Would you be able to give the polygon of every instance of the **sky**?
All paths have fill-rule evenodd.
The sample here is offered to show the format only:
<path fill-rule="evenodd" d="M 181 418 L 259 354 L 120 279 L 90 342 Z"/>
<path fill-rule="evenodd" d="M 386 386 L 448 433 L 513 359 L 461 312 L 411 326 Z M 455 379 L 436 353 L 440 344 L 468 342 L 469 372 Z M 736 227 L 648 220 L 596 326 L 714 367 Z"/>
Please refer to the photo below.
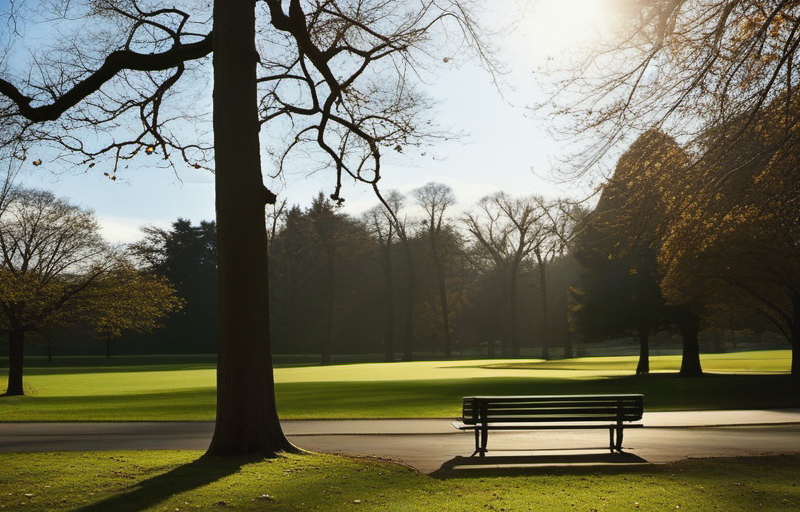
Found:
<path fill-rule="evenodd" d="M 566 149 L 548 135 L 546 122 L 535 116 L 525 107 L 543 99 L 532 77 L 533 70 L 548 57 L 557 58 L 601 30 L 605 17 L 604 0 L 538 0 L 535 4 L 521 0 L 492 0 L 493 26 L 514 24 L 516 30 L 507 30 L 496 42 L 509 72 L 501 77 L 500 91 L 493 82 L 491 75 L 470 61 L 456 67 L 437 70 L 436 75 L 426 76 L 426 91 L 436 102 L 436 118 L 441 126 L 466 135 L 462 138 L 440 143 L 425 149 L 425 154 L 387 154 L 383 163 L 382 190 L 396 189 L 405 194 L 431 181 L 445 183 L 453 188 L 461 208 L 467 208 L 484 196 L 502 190 L 517 195 L 541 194 L 550 197 L 564 196 L 581 197 L 587 194 L 586 188 L 577 184 L 548 179 Z M 166 228 L 179 217 L 196 222 L 214 219 L 213 174 L 196 170 L 140 169 L 112 182 L 96 170 L 77 174 L 49 172 L 46 165 L 35 167 L 25 164 L 17 179 L 18 184 L 50 190 L 96 213 L 104 236 L 112 242 L 127 243 L 141 239 L 140 227 L 150 225 Z M 334 184 L 332 175 L 320 173 L 312 176 L 288 175 L 278 182 L 265 179 L 265 185 L 290 203 L 306 207 L 318 192 L 331 193 Z M 346 198 L 344 211 L 355 216 L 378 202 L 367 185 L 346 185 L 342 194 Z M 0 0 L 0 9 L 7 2 Z"/>

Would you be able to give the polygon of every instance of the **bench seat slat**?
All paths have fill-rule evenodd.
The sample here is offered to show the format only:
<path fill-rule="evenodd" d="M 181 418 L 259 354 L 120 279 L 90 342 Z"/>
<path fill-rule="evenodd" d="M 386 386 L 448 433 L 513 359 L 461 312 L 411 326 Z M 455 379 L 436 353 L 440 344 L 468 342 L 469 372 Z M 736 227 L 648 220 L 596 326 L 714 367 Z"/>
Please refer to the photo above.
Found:
<path fill-rule="evenodd" d="M 615 414 L 619 411 L 625 413 L 635 413 L 640 409 L 636 407 L 552 407 L 531 408 L 529 407 L 500 408 L 496 408 L 489 406 L 482 410 L 478 410 L 479 414 L 492 415 L 515 415 L 519 414 L 540 415 L 548 415 L 569 414 L 569 413 L 590 415 L 593 414 Z"/>
<path fill-rule="evenodd" d="M 602 423 L 564 424 L 554 423 L 536 424 L 532 424 L 516 423 L 512 424 L 506 423 L 490 423 L 488 427 L 492 430 L 563 430 L 604 429 L 606 430 L 617 427 L 616 423 L 612 423 L 606 422 Z M 457 421 L 451 422 L 455 428 L 461 430 L 480 430 L 483 426 L 479 424 L 470 424 Z M 623 426 L 626 428 L 640 428 L 645 426 L 640 423 L 630 423 Z"/>
<path fill-rule="evenodd" d="M 510 409 L 501 411 L 486 411 L 481 414 L 464 414 L 463 419 L 466 421 L 497 421 L 504 418 L 508 418 L 513 421 L 522 418 L 530 418 L 531 421 L 547 421 L 549 417 L 557 420 L 567 418 L 573 418 L 569 421 L 579 421 L 583 420 L 590 421 L 594 419 L 632 421 L 641 419 L 643 411 L 634 409 L 627 410 L 623 409 L 612 410 L 610 409 L 593 409 L 589 410 L 569 409 L 538 411 L 533 411 L 521 409 Z"/>
<path fill-rule="evenodd" d="M 562 402 L 566 403 L 583 402 L 609 402 L 626 401 L 635 402 L 639 400 L 638 396 L 622 395 L 615 396 L 611 395 L 590 396 L 572 396 L 552 397 L 548 396 L 540 397 L 536 396 L 520 397 L 504 397 L 482 396 L 465 397 L 464 400 L 468 401 L 477 400 L 490 400 L 496 403 L 521 403 L 530 402 L 543 403 L 548 402 L 555 403 Z"/>
<path fill-rule="evenodd" d="M 570 422 L 595 422 L 599 421 L 612 422 L 617 422 L 621 421 L 626 422 L 637 421 L 642 418 L 638 416 L 604 416 L 598 415 L 589 417 L 585 416 L 576 416 L 562 415 L 560 416 L 546 416 L 542 417 L 528 416 L 501 416 L 475 419 L 469 418 L 464 418 L 462 422 L 471 424 L 508 422 L 525 423 Z"/>
<path fill-rule="evenodd" d="M 541 401 L 507 402 L 484 399 L 474 399 L 464 403 L 466 407 L 475 407 L 481 404 L 486 404 L 495 408 L 535 407 L 603 407 L 630 406 L 636 406 L 640 404 L 640 401 L 632 400 L 606 400 L 600 401 L 596 400 L 588 401 L 582 401 L 578 400 L 572 401 Z"/>
<path fill-rule="evenodd" d="M 497 404 L 489 402 L 476 403 L 463 406 L 465 412 L 497 411 L 510 410 L 544 411 L 565 409 L 574 410 L 591 410 L 595 409 L 612 410 L 622 409 L 625 410 L 638 410 L 642 408 L 641 404 L 631 403 L 566 403 L 560 404 L 544 403 L 540 404 L 534 403 L 502 404 Z"/>
<path fill-rule="evenodd" d="M 478 395 L 474 396 L 464 397 L 465 401 L 473 400 L 477 399 L 482 400 L 491 400 L 497 403 L 530 402 L 537 402 L 558 401 L 569 402 L 586 401 L 633 400 L 641 400 L 643 395 L 625 394 L 619 395 L 539 395 L 517 396 L 495 396 L 491 395 L 483 396 Z"/>
<path fill-rule="evenodd" d="M 464 424 L 483 424 L 485 423 L 490 425 L 496 423 L 529 423 L 568 422 L 576 423 L 589 422 L 615 422 L 622 421 L 626 422 L 637 421 L 641 418 L 635 416 L 625 417 L 599 416 L 593 417 L 571 416 L 550 416 L 546 417 L 502 417 L 490 418 L 487 420 L 479 419 L 475 421 L 471 419 L 465 419 Z"/>

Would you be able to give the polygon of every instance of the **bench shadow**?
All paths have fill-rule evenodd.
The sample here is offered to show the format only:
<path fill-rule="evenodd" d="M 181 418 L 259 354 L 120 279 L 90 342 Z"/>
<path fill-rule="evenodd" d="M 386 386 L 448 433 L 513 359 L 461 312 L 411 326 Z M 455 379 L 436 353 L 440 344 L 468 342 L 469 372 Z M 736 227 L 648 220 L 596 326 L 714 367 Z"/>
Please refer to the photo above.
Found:
<path fill-rule="evenodd" d="M 441 467 L 429 475 L 435 478 L 447 479 L 454 478 L 467 478 L 493 476 L 509 476 L 539 474 L 581 474 L 601 472 L 605 474 L 630 471 L 641 465 L 649 465 L 648 461 L 636 455 L 629 453 L 598 453 L 596 454 L 565 454 L 549 455 L 545 454 L 527 455 L 496 455 L 481 457 L 458 456 L 443 463 Z"/>
<path fill-rule="evenodd" d="M 194 461 L 176 468 L 168 472 L 143 481 L 133 483 L 130 487 L 121 490 L 112 497 L 75 509 L 75 512 L 96 512 L 112 510 L 116 512 L 134 512 L 152 507 L 175 495 L 207 485 L 239 471 L 244 465 L 263 460 L 263 457 L 238 457 L 232 458 L 203 456 Z"/>

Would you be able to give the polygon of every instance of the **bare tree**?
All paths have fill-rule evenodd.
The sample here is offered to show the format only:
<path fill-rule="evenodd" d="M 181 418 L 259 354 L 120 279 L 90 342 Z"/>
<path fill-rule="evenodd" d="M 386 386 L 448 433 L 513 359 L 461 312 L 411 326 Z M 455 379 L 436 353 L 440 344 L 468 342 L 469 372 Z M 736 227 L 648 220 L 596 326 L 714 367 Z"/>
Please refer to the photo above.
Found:
<path fill-rule="evenodd" d="M 550 359 L 550 333 L 548 305 L 547 272 L 548 265 L 556 259 L 564 254 L 571 238 L 574 221 L 571 215 L 572 203 L 567 200 L 546 201 L 542 196 L 533 196 L 531 199 L 540 215 L 538 225 L 539 229 L 532 230 L 533 246 L 532 252 L 535 258 L 539 274 L 540 290 L 542 305 L 542 358 Z M 570 353 L 565 353 L 565 357 L 569 357 Z"/>
<path fill-rule="evenodd" d="M 287 200 L 284 199 L 271 204 L 267 209 L 266 217 L 268 242 L 268 252 L 271 252 L 273 243 L 276 237 L 280 227 L 284 221 L 287 214 Z"/>
<path fill-rule="evenodd" d="M 477 204 L 474 211 L 465 214 L 464 221 L 468 230 L 493 262 L 504 283 L 504 299 L 508 306 L 511 351 L 513 357 L 520 357 L 520 346 L 516 331 L 517 327 L 517 284 L 520 267 L 523 261 L 534 250 L 538 232 L 544 229 L 540 222 L 544 213 L 538 210 L 534 202 L 528 198 L 514 198 L 503 192 L 499 192 L 493 195 L 482 198 Z"/>
<path fill-rule="evenodd" d="M 437 240 L 442 233 L 445 211 L 456 203 L 456 199 L 451 187 L 440 183 L 431 182 L 413 191 L 419 205 L 424 210 L 426 217 L 424 221 L 430 243 L 437 275 L 445 344 L 444 349 L 444 354 L 446 358 L 452 357 L 451 331 L 445 281 L 445 273 L 439 248 L 437 246 Z"/>
<path fill-rule="evenodd" d="M 285 149 L 273 151 L 282 170 L 292 152 L 311 145 L 323 154 L 322 167 L 331 167 L 336 178 L 332 198 L 339 201 L 343 176 L 377 187 L 382 148 L 422 143 L 428 134 L 419 118 L 427 112 L 409 80 L 436 40 L 472 48 L 483 61 L 487 55 L 480 43 L 475 21 L 466 3 L 452 1 L 442 5 L 432 0 L 402 3 L 387 0 L 335 1 L 228 0 L 214 2 L 212 14 L 205 3 L 188 2 L 165 9 L 157 0 L 98 0 L 67 3 L 48 17 L 68 20 L 63 29 L 72 28 L 77 37 L 58 39 L 71 42 L 35 63 L 35 72 L 5 72 L 0 79 L 0 118 L 3 124 L 4 148 L 22 142 L 48 141 L 78 155 L 88 167 L 107 156 L 116 172 L 124 162 L 142 154 L 174 155 L 195 167 L 207 165 L 211 145 L 198 139 L 183 144 L 171 129 L 182 118 L 179 92 L 191 91 L 192 77 L 201 79 L 205 58 L 213 52 L 213 143 L 217 220 L 220 304 L 217 422 L 208 454 L 275 453 L 294 450 L 281 430 L 275 403 L 270 334 L 265 207 L 277 199 L 263 184 L 259 135 L 277 126 Z M 79 38 L 83 28 L 97 28 Z"/>
<path fill-rule="evenodd" d="M 394 327 L 394 295 L 392 251 L 396 234 L 393 219 L 382 205 L 378 205 L 365 212 L 363 220 L 379 244 L 379 256 L 384 282 L 384 303 L 386 319 L 386 328 L 384 338 L 385 361 L 395 361 Z"/>
<path fill-rule="evenodd" d="M 394 231 L 401 243 L 405 257 L 408 274 L 406 278 L 404 322 L 403 361 L 413 361 L 414 332 L 414 308 L 417 284 L 415 263 L 411 246 L 410 220 L 404 210 L 406 197 L 395 190 L 391 190 L 385 198 L 381 197 L 385 213 L 394 227 Z"/>

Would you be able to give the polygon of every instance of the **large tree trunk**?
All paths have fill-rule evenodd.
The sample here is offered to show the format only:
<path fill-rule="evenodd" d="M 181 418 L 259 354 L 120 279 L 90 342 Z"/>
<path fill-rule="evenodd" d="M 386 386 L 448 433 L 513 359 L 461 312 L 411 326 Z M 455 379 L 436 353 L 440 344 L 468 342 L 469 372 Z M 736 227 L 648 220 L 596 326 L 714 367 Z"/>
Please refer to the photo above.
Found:
<path fill-rule="evenodd" d="M 491 347 L 489 353 L 489 358 L 494 358 L 498 356 L 498 348 L 499 350 L 499 357 L 507 358 L 509 355 L 509 327 L 510 321 L 508 291 L 509 288 L 505 280 L 505 275 L 503 274 L 500 279 L 501 286 L 499 291 L 499 295 L 495 303 L 495 338 L 491 342 Z"/>
<path fill-rule="evenodd" d="M 636 371 L 636 375 L 644 375 L 649 374 L 650 367 L 649 366 L 649 329 L 640 326 L 637 330 L 640 350 L 640 353 Z"/>
<path fill-rule="evenodd" d="M 444 335 L 444 356 L 448 359 L 452 358 L 452 350 L 450 330 L 449 319 L 449 312 L 446 293 L 445 278 L 444 273 L 438 253 L 435 238 L 435 230 L 431 226 L 430 234 L 433 256 L 437 274 L 443 325 Z"/>
<path fill-rule="evenodd" d="M 546 264 L 537 251 L 536 255 L 538 262 L 540 276 L 541 288 L 542 312 L 543 316 L 542 333 L 542 358 L 546 360 L 550 359 L 549 346 L 549 330 L 548 307 L 548 300 L 546 284 Z"/>
<path fill-rule="evenodd" d="M 680 375 L 693 377 L 702 375 L 702 371 L 699 353 L 699 342 L 700 320 L 698 316 L 688 312 L 681 313 L 678 324 L 683 340 L 683 351 Z"/>
<path fill-rule="evenodd" d="M 519 358 L 521 353 L 518 339 L 517 338 L 517 318 L 516 287 L 517 275 L 516 270 L 513 270 L 510 278 L 509 291 L 510 328 L 510 337 L 512 358 Z"/>
<path fill-rule="evenodd" d="M 571 331 L 568 328 L 564 337 L 564 358 L 568 359 L 573 357 L 573 348 Z"/>
<path fill-rule="evenodd" d="M 388 362 L 395 362 L 394 332 L 394 292 L 392 279 L 391 256 L 391 244 L 387 238 L 384 255 L 384 276 L 386 287 L 385 305 L 386 313 L 385 354 L 385 360 Z"/>
<path fill-rule="evenodd" d="M 24 339 L 25 335 L 24 331 L 12 330 L 8 332 L 9 346 L 9 357 L 8 361 L 9 367 L 7 389 L 5 395 L 10 396 L 18 396 L 24 394 L 23 387 L 23 370 L 24 348 Z"/>
<path fill-rule="evenodd" d="M 416 290 L 416 285 L 414 273 L 413 259 L 411 254 L 411 250 L 407 239 L 403 237 L 402 241 L 406 257 L 408 270 L 406 296 L 405 327 L 403 353 L 403 361 L 413 361 L 413 317 L 414 301 Z"/>
<path fill-rule="evenodd" d="M 795 312 L 795 317 L 793 325 L 791 327 L 792 347 L 792 351 L 791 374 L 796 380 L 800 381 L 800 313 Z"/>
<path fill-rule="evenodd" d="M 800 296 L 795 295 L 792 297 L 793 313 L 793 319 L 790 328 L 792 353 L 791 374 L 796 380 L 800 381 Z"/>
<path fill-rule="evenodd" d="M 214 10 L 214 96 L 213 100 L 216 172 L 216 203 L 218 238 L 219 296 L 219 351 L 217 377 L 217 413 L 215 429 L 207 455 L 225 455 L 260 454 L 273 457 L 280 452 L 296 450 L 284 435 L 278 418 L 275 399 L 269 324 L 269 303 L 265 206 L 271 195 L 263 186 L 260 164 L 256 91 L 255 4 L 252 0 L 215 1 Z"/>
<path fill-rule="evenodd" d="M 334 278 L 335 250 L 329 246 L 325 251 L 326 255 L 326 268 L 325 299 L 325 320 L 324 333 L 322 338 L 321 357 L 321 365 L 330 365 L 332 358 L 333 330 L 334 304 Z"/>
<path fill-rule="evenodd" d="M 432 226 L 430 231 L 431 237 L 431 248 L 433 251 L 433 261 L 436 266 L 436 275 L 439 282 L 439 301 L 442 307 L 442 327 L 444 330 L 444 357 L 448 359 L 453 358 L 453 347 L 450 338 L 450 313 L 447 306 L 447 291 L 444 280 L 444 270 L 442 267 L 442 263 L 439 259 L 439 253 L 436 249 L 436 232 Z"/>

